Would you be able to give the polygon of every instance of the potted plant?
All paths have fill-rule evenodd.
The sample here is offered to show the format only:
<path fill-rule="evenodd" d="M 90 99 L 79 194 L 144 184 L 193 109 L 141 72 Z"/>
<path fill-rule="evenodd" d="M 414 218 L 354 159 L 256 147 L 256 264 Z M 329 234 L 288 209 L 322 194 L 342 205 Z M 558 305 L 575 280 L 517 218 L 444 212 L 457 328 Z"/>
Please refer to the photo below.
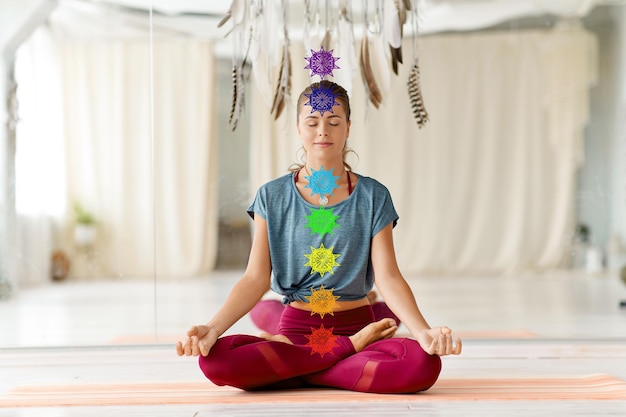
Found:
<path fill-rule="evenodd" d="M 96 235 L 96 223 L 95 216 L 87 210 L 79 203 L 75 203 L 74 206 L 75 223 L 74 232 L 74 239 L 76 244 L 80 246 L 90 246 L 95 243 Z"/>

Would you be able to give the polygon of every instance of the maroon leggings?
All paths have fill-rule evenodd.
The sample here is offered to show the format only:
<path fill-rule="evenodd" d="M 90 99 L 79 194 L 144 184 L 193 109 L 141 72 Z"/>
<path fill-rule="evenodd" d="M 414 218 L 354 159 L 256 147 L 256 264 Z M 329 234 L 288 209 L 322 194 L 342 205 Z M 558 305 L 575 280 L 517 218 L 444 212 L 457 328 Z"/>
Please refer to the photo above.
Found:
<path fill-rule="evenodd" d="M 280 334 L 288 337 L 293 344 L 265 340 L 254 336 L 234 335 L 219 338 L 207 357 L 199 356 L 200 367 L 206 377 L 218 385 L 228 385 L 247 390 L 299 388 L 315 386 L 333 387 L 355 391 L 379 393 L 411 393 L 426 390 L 436 382 L 441 369 L 440 356 L 426 354 L 415 340 L 403 338 L 394 338 L 376 341 L 357 354 L 348 336 L 353 335 L 375 319 L 370 305 L 322 317 L 289 306 L 284 308 L 280 322 Z"/>

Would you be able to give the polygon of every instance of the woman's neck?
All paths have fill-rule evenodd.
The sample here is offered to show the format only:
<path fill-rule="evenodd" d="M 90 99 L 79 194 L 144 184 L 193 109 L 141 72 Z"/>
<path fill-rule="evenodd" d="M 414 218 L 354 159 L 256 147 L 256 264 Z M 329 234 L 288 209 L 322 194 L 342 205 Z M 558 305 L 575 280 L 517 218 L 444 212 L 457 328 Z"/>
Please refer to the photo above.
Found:
<path fill-rule="evenodd" d="M 337 176 L 341 176 L 345 172 L 345 168 L 343 162 L 337 163 L 331 163 L 327 161 L 326 162 L 322 161 L 308 161 L 304 166 L 306 174 L 311 176 L 312 170 L 318 171 L 322 169 L 322 168 L 327 171 L 332 171 L 333 175 Z"/>

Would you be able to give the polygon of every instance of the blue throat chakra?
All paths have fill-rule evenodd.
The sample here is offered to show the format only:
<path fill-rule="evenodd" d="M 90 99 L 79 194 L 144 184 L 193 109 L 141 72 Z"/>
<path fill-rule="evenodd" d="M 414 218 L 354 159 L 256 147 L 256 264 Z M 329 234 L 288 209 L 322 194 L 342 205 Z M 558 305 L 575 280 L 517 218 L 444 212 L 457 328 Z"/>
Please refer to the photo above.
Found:
<path fill-rule="evenodd" d="M 317 194 L 321 197 L 327 195 L 333 195 L 333 190 L 339 187 L 336 181 L 341 177 L 332 175 L 333 170 L 325 170 L 323 166 L 318 171 L 311 169 L 312 172 L 310 176 L 304 176 L 310 182 L 303 188 L 310 188 L 312 191 L 311 196 Z"/>
<path fill-rule="evenodd" d="M 329 75 L 333 77 L 333 69 L 340 69 L 335 62 L 341 58 L 335 58 L 332 54 L 333 50 L 325 51 L 323 45 L 319 51 L 315 51 L 311 50 L 311 56 L 304 59 L 308 61 L 308 64 L 303 69 L 311 69 L 311 77 L 319 75 L 321 79 Z"/>
<path fill-rule="evenodd" d="M 332 88 L 324 86 L 321 86 L 312 88 L 311 94 L 304 94 L 310 100 L 304 104 L 312 107 L 311 113 L 318 111 L 323 116 L 324 113 L 327 112 L 333 113 L 332 107 L 340 104 L 335 100 L 338 96 L 337 94 L 333 93 Z"/>

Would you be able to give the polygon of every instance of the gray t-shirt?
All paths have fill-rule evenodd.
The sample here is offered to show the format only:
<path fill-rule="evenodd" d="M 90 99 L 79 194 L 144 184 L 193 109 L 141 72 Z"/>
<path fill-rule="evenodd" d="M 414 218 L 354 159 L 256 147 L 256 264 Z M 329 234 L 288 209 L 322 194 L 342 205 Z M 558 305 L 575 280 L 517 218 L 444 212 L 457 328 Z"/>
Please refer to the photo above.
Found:
<path fill-rule="evenodd" d="M 372 238 L 392 221 L 395 227 L 398 218 L 388 189 L 373 178 L 358 175 L 358 181 L 351 195 L 337 204 L 323 208 L 309 203 L 301 196 L 295 184 L 294 174 L 290 173 L 269 182 L 260 187 L 247 212 L 253 218 L 256 213 L 266 220 L 267 224 L 273 277 L 271 289 L 282 296 L 285 304 L 295 300 L 307 301 L 305 297 L 312 295 L 312 288 L 317 289 L 323 285 L 325 289 L 334 289 L 333 294 L 340 297 L 337 302 L 361 299 L 372 289 L 374 280 L 370 256 Z"/>

